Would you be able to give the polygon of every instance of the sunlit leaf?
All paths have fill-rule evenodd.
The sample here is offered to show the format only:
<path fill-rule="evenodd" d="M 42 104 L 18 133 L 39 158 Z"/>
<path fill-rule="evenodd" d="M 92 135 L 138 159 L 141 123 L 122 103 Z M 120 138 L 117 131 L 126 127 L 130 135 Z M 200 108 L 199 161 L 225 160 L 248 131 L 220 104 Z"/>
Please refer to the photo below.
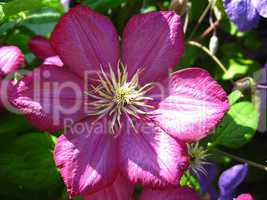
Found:
<path fill-rule="evenodd" d="M 224 74 L 222 78 L 225 80 L 236 79 L 248 74 L 252 73 L 260 69 L 261 67 L 258 63 L 254 61 L 249 59 L 239 58 L 233 58 L 227 59 L 227 58 L 223 60 L 225 65 L 226 66 L 228 67 L 227 71 L 228 72 Z"/>
<path fill-rule="evenodd" d="M 180 185 L 183 186 L 187 186 L 192 188 L 197 191 L 201 190 L 200 189 L 200 185 L 198 180 L 195 176 L 191 175 L 191 174 L 188 170 L 187 173 L 186 171 L 182 177 L 181 176 Z"/>
<path fill-rule="evenodd" d="M 256 109 L 252 103 L 247 101 L 243 101 L 232 105 L 230 109 L 222 121 L 217 128 L 213 137 L 213 143 L 222 145 L 231 148 L 238 148 L 242 146 L 251 140 L 255 133 L 258 125 L 259 118 L 259 114 Z"/>
<path fill-rule="evenodd" d="M 235 90 L 228 96 L 229 102 L 229 104 L 232 105 L 238 101 L 238 100 L 244 96 L 242 92 L 239 90 Z"/>
<path fill-rule="evenodd" d="M 60 12 L 64 12 L 64 9 L 60 2 L 60 0 L 19 0 L 14 0 L 7 3 L 3 4 L 3 9 L 5 17 L 8 17 L 20 13 L 18 12 L 27 11 L 37 10 L 43 8 L 51 8 L 56 10 Z"/>

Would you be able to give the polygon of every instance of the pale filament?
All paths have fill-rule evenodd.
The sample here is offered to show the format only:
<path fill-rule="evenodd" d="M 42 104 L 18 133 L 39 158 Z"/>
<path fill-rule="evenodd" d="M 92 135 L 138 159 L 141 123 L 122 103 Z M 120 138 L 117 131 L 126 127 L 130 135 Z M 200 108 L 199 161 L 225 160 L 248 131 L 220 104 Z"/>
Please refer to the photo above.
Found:
<path fill-rule="evenodd" d="M 111 66 L 109 66 L 109 74 L 104 71 L 102 67 L 100 69 L 100 73 L 98 73 L 99 82 L 99 86 L 91 86 L 92 90 L 88 92 L 86 90 L 85 94 L 89 96 L 95 100 L 92 102 L 88 103 L 89 109 L 89 115 L 98 116 L 95 121 L 95 122 L 106 116 L 109 118 L 109 129 L 112 135 L 116 133 L 116 129 L 121 128 L 121 123 L 122 115 L 125 115 L 131 126 L 136 130 L 133 119 L 139 119 L 150 114 L 149 110 L 155 108 L 146 102 L 154 99 L 145 95 L 153 88 L 153 83 L 148 83 L 141 87 L 139 85 L 139 76 L 142 70 L 137 70 L 129 82 L 127 68 L 121 64 L 122 65 L 118 64 L 117 69 L 117 74 L 115 74 Z"/>
<path fill-rule="evenodd" d="M 196 144 L 188 144 L 187 146 L 190 159 L 190 164 L 189 168 L 191 172 L 192 172 L 196 175 L 198 175 L 202 174 L 206 176 L 208 175 L 208 173 L 204 166 L 207 165 L 211 165 L 211 162 L 207 161 L 207 157 L 211 156 L 210 155 L 207 149 L 206 151 L 203 147 L 199 146 L 199 143 L 194 143 Z"/>

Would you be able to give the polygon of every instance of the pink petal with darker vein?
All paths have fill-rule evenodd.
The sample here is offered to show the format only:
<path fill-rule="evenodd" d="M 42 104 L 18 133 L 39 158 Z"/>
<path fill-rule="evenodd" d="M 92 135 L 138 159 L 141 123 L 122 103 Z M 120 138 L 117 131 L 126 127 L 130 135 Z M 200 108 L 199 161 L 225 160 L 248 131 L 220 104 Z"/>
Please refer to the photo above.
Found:
<path fill-rule="evenodd" d="M 223 117 L 229 106 L 226 92 L 223 89 L 205 70 L 198 68 L 190 68 L 176 72 L 172 77 L 169 84 L 169 95 L 159 103 L 159 108 L 154 112 L 155 116 L 154 119 L 159 126 L 169 134 L 178 139 L 187 142 L 192 142 L 197 141 L 207 136 Z"/>
<path fill-rule="evenodd" d="M 20 50 L 20 49 L 15 46 L 2 46 L 4 47 L 0 47 L 0 77 L 14 72 L 23 64 L 24 60 L 24 56 Z"/>
<path fill-rule="evenodd" d="M 117 33 L 111 21 L 106 17 L 97 13 L 88 7 L 78 6 L 72 9 L 61 18 L 54 31 L 51 37 L 51 43 L 57 54 L 61 59 L 64 64 L 68 66 L 71 71 L 82 77 L 84 76 L 85 71 L 90 71 L 90 73 L 96 73 L 93 71 L 98 70 L 101 64 L 105 68 L 109 64 L 114 67 L 117 66 L 119 58 L 119 45 Z"/>
<path fill-rule="evenodd" d="M 71 196 L 81 195 L 86 196 L 104 189 L 112 184 L 115 180 L 118 174 L 117 149 L 117 142 L 113 136 L 109 135 L 104 131 L 98 132 L 98 125 L 92 125 L 88 120 L 77 124 L 67 133 L 59 137 L 59 138 L 55 147 L 54 157 L 57 167 L 58 167 L 69 192 Z"/>
<path fill-rule="evenodd" d="M 123 174 L 133 183 L 139 183 L 143 185 L 158 188 L 172 187 L 177 185 L 181 176 L 188 165 L 188 160 L 187 149 L 184 144 L 177 141 L 161 130 L 150 123 L 143 123 L 138 124 L 137 134 L 130 126 L 127 130 L 125 127 L 120 135 L 120 140 L 119 145 L 120 149 L 120 166 Z"/>
<path fill-rule="evenodd" d="M 39 58 L 41 59 L 45 59 L 49 57 L 56 56 L 56 54 L 52 47 L 51 47 L 50 43 L 48 39 L 42 36 L 34 36 L 30 41 L 28 47 L 29 45 L 30 50 Z"/>
<path fill-rule="evenodd" d="M 64 123 L 68 121 L 75 122 L 87 117 L 84 106 L 84 83 L 79 77 L 65 69 L 55 66 L 44 65 L 27 74 L 21 81 L 20 80 L 10 92 L 9 97 L 10 102 L 24 114 L 27 119 L 37 128 L 41 130 L 54 132 L 64 128 Z"/>
<path fill-rule="evenodd" d="M 173 12 L 171 11 L 167 12 L 152 12 L 150 13 L 137 15 L 131 18 L 126 27 L 123 34 L 122 51 L 122 59 L 125 65 L 127 65 L 131 77 L 138 68 L 143 68 L 144 70 L 140 78 L 141 82 L 147 82 L 164 79 L 164 78 L 168 77 L 168 70 L 178 64 L 181 57 L 184 51 L 184 41 L 182 19 Z"/>

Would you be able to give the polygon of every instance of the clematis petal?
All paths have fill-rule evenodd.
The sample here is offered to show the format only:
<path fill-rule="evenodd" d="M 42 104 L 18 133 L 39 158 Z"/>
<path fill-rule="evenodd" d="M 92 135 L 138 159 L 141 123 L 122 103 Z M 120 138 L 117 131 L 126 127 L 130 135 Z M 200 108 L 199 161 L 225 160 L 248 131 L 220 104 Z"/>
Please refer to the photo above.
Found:
<path fill-rule="evenodd" d="M 258 23 L 259 23 L 260 17 L 257 11 L 253 5 L 252 2 L 254 0 L 224 0 L 224 7 L 227 14 L 231 20 L 232 21 L 236 24 L 240 32 L 241 31 L 247 31 L 251 29 L 252 28 L 257 27 Z M 259 0 L 261 1 L 263 0 Z"/>
<path fill-rule="evenodd" d="M 235 200 L 254 200 L 252 196 L 249 194 L 242 194 L 238 196 Z"/>
<path fill-rule="evenodd" d="M 231 196 L 236 188 L 242 183 L 247 175 L 248 168 L 247 164 L 240 164 L 232 167 L 223 172 L 219 179 L 219 180 L 218 184 L 220 189 L 222 199 L 224 197 L 231 197 Z"/>
<path fill-rule="evenodd" d="M 119 58 L 119 49 L 118 36 L 114 27 L 108 18 L 97 13 L 88 7 L 77 6 L 74 8 L 70 9 L 70 11 L 62 17 L 52 34 L 51 43 L 57 54 L 61 59 L 64 64 L 68 66 L 71 71 L 72 71 L 83 78 L 85 71 L 91 70 L 93 71 L 99 69 L 101 64 L 105 69 L 109 64 L 112 66 L 117 66 Z"/>
<path fill-rule="evenodd" d="M 86 117 L 87 115 L 84 108 L 84 88 L 82 79 L 65 69 L 55 66 L 43 65 L 26 75 L 14 88 L 9 94 L 10 102 L 23 113 L 30 122 L 37 128 L 41 130 L 54 132 L 64 127 L 64 123 L 71 121 L 73 122 L 78 121 Z"/>
<path fill-rule="evenodd" d="M 131 200 L 133 199 L 134 185 L 131 184 L 128 180 L 121 176 L 118 176 L 112 185 L 107 187 L 100 191 L 91 195 L 84 197 L 84 200 Z"/>
<path fill-rule="evenodd" d="M 76 123 L 65 135 L 60 136 L 55 147 L 54 157 L 56 164 L 59 169 L 64 181 L 71 196 L 81 195 L 85 196 L 97 192 L 110 186 L 115 180 L 118 174 L 117 155 L 117 141 L 113 136 L 106 134 L 103 124 L 101 123 L 93 125 L 88 121 Z"/>
<path fill-rule="evenodd" d="M 48 65 L 55 65 L 61 67 L 64 65 L 61 60 L 58 56 L 51 56 L 53 57 L 49 57 L 45 59 L 43 64 Z"/>
<path fill-rule="evenodd" d="M 155 116 L 154 119 L 159 126 L 167 133 L 180 140 L 187 142 L 192 142 L 197 141 L 207 136 L 220 120 L 221 120 L 228 108 L 228 104 L 227 95 L 223 89 L 205 70 L 198 68 L 188 68 L 188 69 L 177 71 L 171 78 L 169 82 L 169 95 L 159 103 L 158 109 L 154 111 Z"/>
<path fill-rule="evenodd" d="M 0 77 L 0 110 L 1 112 L 4 107 L 7 108 L 10 106 L 8 99 L 8 94 L 11 87 L 12 89 L 12 85 L 13 86 L 9 80 L 8 80 L 3 79 L 2 81 Z"/>
<path fill-rule="evenodd" d="M 178 64 L 181 57 L 184 51 L 184 42 L 182 19 L 174 12 L 170 11 L 168 12 L 154 12 L 138 15 L 131 18 L 126 27 L 123 34 L 122 51 L 122 58 L 125 65 L 126 63 L 130 76 L 131 76 L 135 73 L 137 69 L 141 68 L 144 70 L 140 78 L 140 82 L 160 80 L 168 76 L 168 70 Z"/>
<path fill-rule="evenodd" d="M 141 195 L 140 200 L 152 200 L 150 199 L 157 200 L 196 200 L 200 200 L 200 199 L 195 192 L 191 189 L 187 187 L 183 187 L 185 188 L 177 188 L 173 189 L 159 190 L 145 189 Z"/>
<path fill-rule="evenodd" d="M 50 43 L 48 39 L 42 36 L 34 36 L 30 41 L 28 47 L 29 45 L 29 49 L 40 59 L 47 59 L 45 58 L 56 56 L 56 54 L 52 47 L 51 47 Z"/>
<path fill-rule="evenodd" d="M 20 49 L 15 46 L 2 46 L 4 47 L 0 47 L 0 77 L 8 74 L 13 72 L 17 70 L 24 61 L 24 56 L 20 50 Z"/>
<path fill-rule="evenodd" d="M 258 12 L 262 17 L 267 18 L 267 1 L 265 0 L 251 0 L 252 2 L 252 3 Z"/>
<path fill-rule="evenodd" d="M 188 166 L 188 155 L 186 146 L 182 143 L 178 142 L 161 130 L 150 123 L 139 123 L 137 133 L 130 126 L 121 133 L 119 146 L 120 148 L 120 164 L 123 174 L 133 183 L 138 183 L 155 188 L 172 187 L 177 185 L 181 176 Z"/>

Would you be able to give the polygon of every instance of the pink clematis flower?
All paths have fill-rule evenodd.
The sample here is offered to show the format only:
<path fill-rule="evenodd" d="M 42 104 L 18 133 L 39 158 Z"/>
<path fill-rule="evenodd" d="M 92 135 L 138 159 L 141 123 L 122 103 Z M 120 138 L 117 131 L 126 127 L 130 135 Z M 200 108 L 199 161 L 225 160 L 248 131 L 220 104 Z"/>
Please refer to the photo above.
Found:
<path fill-rule="evenodd" d="M 51 47 L 50 43 L 48 39 L 42 36 L 34 36 L 30 41 L 28 46 L 29 48 L 39 59 L 44 60 L 44 63 L 42 64 L 51 65 L 56 65 L 61 67 L 64 65 L 61 60 L 56 54 L 52 47 Z"/>
<path fill-rule="evenodd" d="M 2 79 L 9 74 L 13 73 L 14 72 L 21 66 L 24 61 L 24 56 L 20 50 L 20 49 L 15 46 L 2 46 L 4 47 L 0 47 L 0 107 L 2 107 L 3 102 L 6 102 L 7 100 L 7 86 L 9 81 L 7 80 Z"/>
<path fill-rule="evenodd" d="M 66 128 L 63 135 L 59 137 L 55 148 L 54 157 L 56 164 L 60 171 L 70 195 L 89 195 L 109 187 L 120 174 L 133 184 L 138 183 L 155 188 L 171 188 L 176 186 L 184 171 L 188 166 L 188 155 L 185 143 L 199 140 L 207 136 L 221 119 L 228 108 L 227 94 L 205 70 L 198 68 L 190 68 L 176 72 L 169 78 L 169 72 L 179 61 L 184 49 L 182 23 L 180 17 L 173 12 L 155 12 L 134 16 L 128 23 L 124 31 L 122 41 L 122 53 L 120 57 L 118 35 L 110 20 L 87 7 L 77 6 L 62 17 L 51 36 L 51 45 L 64 64 L 62 68 L 51 65 L 42 65 L 24 78 L 18 83 L 16 89 L 10 95 L 10 100 L 26 117 L 29 121 L 39 129 L 53 132 Z"/>

